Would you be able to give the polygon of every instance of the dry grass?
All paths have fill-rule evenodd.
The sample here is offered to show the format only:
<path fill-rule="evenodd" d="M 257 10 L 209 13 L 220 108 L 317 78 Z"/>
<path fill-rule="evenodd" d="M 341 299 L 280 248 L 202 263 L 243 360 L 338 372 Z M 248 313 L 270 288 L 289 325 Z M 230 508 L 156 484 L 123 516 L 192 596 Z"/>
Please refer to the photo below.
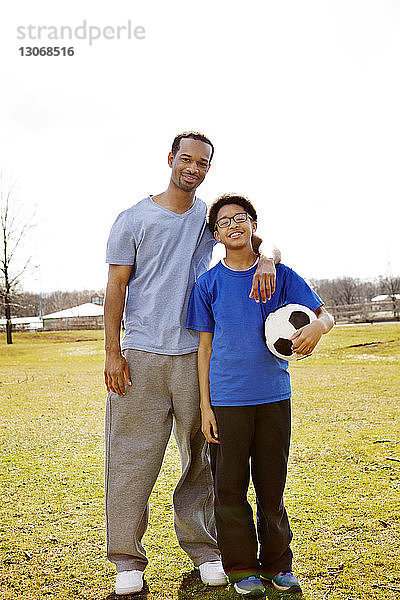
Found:
<path fill-rule="evenodd" d="M 399 485 L 400 457 L 399 449 L 400 323 L 338 327 L 321 342 L 316 355 L 292 367 L 293 395 L 293 431 L 290 470 L 285 499 L 294 532 L 295 568 L 303 583 L 305 599 L 335 600 L 400 598 Z M 101 331 L 16 334 L 13 346 L 0 345 L 1 446 L 1 557 L 1 600 L 31 600 L 44 598 L 102 600 L 112 591 L 113 568 L 105 559 L 103 508 L 103 440 L 104 392 L 102 381 L 103 344 Z M 145 573 L 149 588 L 148 599 L 235 598 L 232 590 L 207 591 L 192 573 L 190 561 L 176 544 L 172 523 L 171 495 L 180 470 L 176 446 L 171 442 L 161 476 L 151 498 L 151 522 L 145 541 L 151 562 Z M 268 589 L 267 597 L 276 598 L 277 594 Z"/>

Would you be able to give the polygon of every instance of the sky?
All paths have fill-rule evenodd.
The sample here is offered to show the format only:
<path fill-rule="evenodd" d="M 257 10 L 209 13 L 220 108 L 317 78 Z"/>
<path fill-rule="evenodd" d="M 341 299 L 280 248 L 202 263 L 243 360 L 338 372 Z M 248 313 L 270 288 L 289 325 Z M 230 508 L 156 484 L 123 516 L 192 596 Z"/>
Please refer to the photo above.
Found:
<path fill-rule="evenodd" d="M 0 165 L 4 182 L 14 182 L 13 198 L 18 202 L 20 216 L 32 222 L 15 266 L 31 255 L 31 266 L 22 279 L 22 288 L 31 291 L 103 289 L 106 282 L 105 247 L 111 225 L 120 212 L 150 194 L 158 194 L 166 188 L 171 174 L 166 160 L 175 134 L 188 129 L 202 131 L 215 142 L 215 159 L 197 195 L 210 204 L 220 193 L 235 192 L 247 195 L 257 207 L 259 236 L 280 248 L 283 262 L 308 279 L 343 277 L 372 278 L 400 274 L 399 208 L 400 192 L 400 3 L 396 0 L 252 0 L 248 2 L 204 0 L 199 4 L 177 1 L 149 0 L 145 2 L 84 0 L 57 3 L 46 0 L 21 0 L 2 4 L 0 24 L 1 92 L 0 99 Z M 20 47 L 74 47 L 74 56 L 21 56 Z M 62 27 L 78 28 L 75 39 L 55 40 Z"/>

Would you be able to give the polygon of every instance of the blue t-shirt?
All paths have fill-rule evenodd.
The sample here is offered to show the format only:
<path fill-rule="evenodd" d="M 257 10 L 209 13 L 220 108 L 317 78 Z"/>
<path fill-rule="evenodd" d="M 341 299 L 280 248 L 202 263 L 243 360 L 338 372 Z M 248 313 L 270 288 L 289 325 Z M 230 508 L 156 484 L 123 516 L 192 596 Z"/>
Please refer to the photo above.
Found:
<path fill-rule="evenodd" d="M 257 303 L 249 297 L 256 265 L 245 271 L 233 271 L 220 262 L 200 277 L 194 286 L 190 299 L 186 326 L 197 331 L 214 332 L 210 365 L 210 396 L 212 405 L 219 406 L 251 405 L 284 400 L 291 396 L 290 376 L 288 370 L 288 362 L 273 355 L 266 346 L 264 335 L 264 322 L 269 313 L 288 303 L 302 304 L 314 311 L 323 304 L 320 298 L 300 276 L 282 263 L 276 266 L 276 287 L 271 299 L 265 303 Z"/>

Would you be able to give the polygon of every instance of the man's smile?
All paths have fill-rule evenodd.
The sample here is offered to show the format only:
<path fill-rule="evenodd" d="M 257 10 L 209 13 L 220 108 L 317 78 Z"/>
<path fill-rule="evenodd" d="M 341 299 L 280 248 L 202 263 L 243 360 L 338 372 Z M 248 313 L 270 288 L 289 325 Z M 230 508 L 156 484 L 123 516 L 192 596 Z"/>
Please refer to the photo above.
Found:
<path fill-rule="evenodd" d="M 227 236 L 230 238 L 237 238 L 243 235 L 243 231 L 233 231 L 232 233 Z"/>
<path fill-rule="evenodd" d="M 198 178 L 197 176 L 188 174 L 182 174 L 183 178 L 186 182 L 191 183 L 192 183 L 199 179 Z"/>

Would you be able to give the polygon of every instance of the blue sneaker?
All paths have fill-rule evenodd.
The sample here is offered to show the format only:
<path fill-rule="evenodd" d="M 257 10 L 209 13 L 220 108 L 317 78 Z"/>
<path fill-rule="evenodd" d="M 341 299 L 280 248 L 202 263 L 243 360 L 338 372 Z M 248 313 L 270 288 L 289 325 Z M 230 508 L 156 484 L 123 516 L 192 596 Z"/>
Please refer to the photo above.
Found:
<path fill-rule="evenodd" d="M 302 592 L 299 581 L 294 574 L 290 571 L 282 571 L 274 575 L 271 579 L 272 585 L 278 590 L 282 592 L 294 594 L 301 594 Z"/>
<path fill-rule="evenodd" d="M 265 589 L 260 579 L 254 576 L 251 576 L 235 583 L 234 588 L 236 592 L 242 595 L 255 596 L 259 596 L 264 594 Z"/>

